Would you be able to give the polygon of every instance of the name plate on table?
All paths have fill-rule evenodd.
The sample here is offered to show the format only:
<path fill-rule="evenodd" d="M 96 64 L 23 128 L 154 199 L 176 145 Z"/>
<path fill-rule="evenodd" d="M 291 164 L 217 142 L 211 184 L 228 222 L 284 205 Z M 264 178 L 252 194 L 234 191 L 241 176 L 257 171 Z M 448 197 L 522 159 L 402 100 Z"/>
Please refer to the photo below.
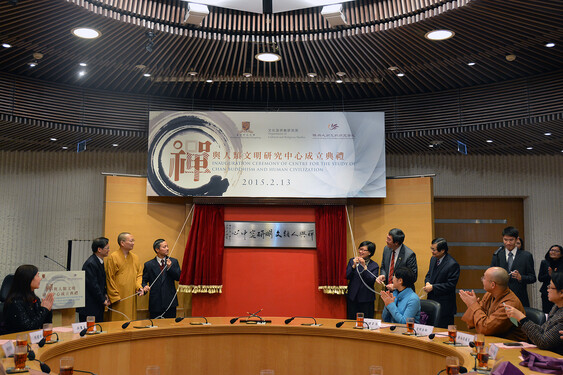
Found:
<path fill-rule="evenodd" d="M 241 222 L 225 221 L 225 230 L 224 247 L 247 247 L 270 248 L 316 248 L 315 222 Z"/>
<path fill-rule="evenodd" d="M 434 327 L 429 325 L 417 324 L 414 325 L 414 330 L 417 335 L 422 336 L 426 336 L 430 335 L 433 331 Z"/>
<path fill-rule="evenodd" d="M 375 330 L 381 328 L 381 320 L 379 319 L 373 319 L 365 318 L 364 321 L 364 325 L 366 325 L 367 326 L 369 330 Z"/>
<path fill-rule="evenodd" d="M 73 333 L 79 333 L 83 330 L 87 328 L 87 322 L 80 322 L 76 323 L 73 323 L 72 326 Z"/>
<path fill-rule="evenodd" d="M 497 345 L 493 344 L 490 344 L 488 352 L 490 359 L 496 359 L 498 352 L 499 349 Z"/>
<path fill-rule="evenodd" d="M 39 331 L 30 332 L 29 335 L 31 344 L 36 344 L 43 339 L 43 330 L 39 330 Z"/>
<path fill-rule="evenodd" d="M 470 334 L 463 333 L 458 331 L 457 334 L 456 339 L 456 343 L 458 343 L 462 344 L 466 346 L 469 346 L 469 343 L 473 341 L 475 336 Z"/>
<path fill-rule="evenodd" d="M 2 345 L 2 348 L 6 357 L 8 357 L 13 356 L 15 352 L 15 348 L 12 340 L 7 340 L 7 342 Z"/>

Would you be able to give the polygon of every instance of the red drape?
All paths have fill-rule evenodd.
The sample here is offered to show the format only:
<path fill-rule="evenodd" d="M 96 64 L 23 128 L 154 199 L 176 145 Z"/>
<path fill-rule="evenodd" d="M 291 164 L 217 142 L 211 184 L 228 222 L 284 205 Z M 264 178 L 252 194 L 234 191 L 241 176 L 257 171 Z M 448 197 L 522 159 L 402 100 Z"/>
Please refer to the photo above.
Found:
<path fill-rule="evenodd" d="M 221 293 L 222 285 L 222 274 L 224 243 L 224 207 L 213 205 L 195 205 L 192 224 L 185 251 L 179 284 L 182 291 L 192 293 Z"/>
<path fill-rule="evenodd" d="M 344 206 L 321 206 L 316 208 L 315 212 L 317 253 L 319 269 L 319 289 L 328 294 L 342 294 L 346 292 L 347 284 L 345 273 L 346 265 L 346 211 Z"/>

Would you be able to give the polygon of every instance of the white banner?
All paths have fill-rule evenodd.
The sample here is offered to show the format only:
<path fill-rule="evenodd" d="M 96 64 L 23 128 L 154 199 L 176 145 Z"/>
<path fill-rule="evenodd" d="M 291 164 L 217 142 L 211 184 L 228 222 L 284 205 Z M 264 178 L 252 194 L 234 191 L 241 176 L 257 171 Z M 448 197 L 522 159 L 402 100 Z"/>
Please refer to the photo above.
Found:
<path fill-rule="evenodd" d="M 42 279 L 39 287 L 35 292 L 38 297 L 44 299 L 47 293 L 53 292 L 54 297 L 53 309 L 61 309 L 82 307 L 85 306 L 85 271 L 61 271 L 59 272 L 39 272 Z"/>
<path fill-rule="evenodd" d="M 332 198 L 361 197 L 385 197 L 385 149 L 384 114 L 380 112 L 225 112 L 151 112 L 149 124 L 149 156 L 147 196 L 229 196 L 252 197 L 309 197 Z"/>

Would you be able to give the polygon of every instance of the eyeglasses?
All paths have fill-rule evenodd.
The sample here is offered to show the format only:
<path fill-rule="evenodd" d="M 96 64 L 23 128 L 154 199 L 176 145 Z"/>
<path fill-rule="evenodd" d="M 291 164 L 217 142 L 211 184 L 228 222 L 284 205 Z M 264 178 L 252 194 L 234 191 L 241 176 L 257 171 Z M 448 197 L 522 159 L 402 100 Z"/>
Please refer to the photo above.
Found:
<path fill-rule="evenodd" d="M 558 249 L 555 248 L 551 249 L 550 248 L 549 252 L 561 253 L 562 252 Z"/>

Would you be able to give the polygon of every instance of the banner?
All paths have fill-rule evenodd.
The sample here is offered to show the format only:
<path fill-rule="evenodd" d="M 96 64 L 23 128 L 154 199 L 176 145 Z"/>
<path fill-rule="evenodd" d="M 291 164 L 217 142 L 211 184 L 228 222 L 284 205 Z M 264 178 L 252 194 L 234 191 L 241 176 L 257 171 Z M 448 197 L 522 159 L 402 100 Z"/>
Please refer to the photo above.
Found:
<path fill-rule="evenodd" d="M 201 196 L 331 198 L 362 197 L 385 197 L 385 149 L 384 114 L 379 112 L 173 112 L 150 112 L 147 192 L 147 196 Z"/>
<path fill-rule="evenodd" d="M 315 222 L 241 222 L 225 221 L 225 230 L 224 247 L 242 247 L 249 248 L 253 247 L 262 248 L 316 248 Z"/>
<path fill-rule="evenodd" d="M 54 293 L 54 298 L 53 309 L 75 308 L 85 306 L 85 271 L 56 271 L 52 272 L 39 272 L 41 279 L 40 285 L 35 293 L 43 300 L 47 293 Z"/>

